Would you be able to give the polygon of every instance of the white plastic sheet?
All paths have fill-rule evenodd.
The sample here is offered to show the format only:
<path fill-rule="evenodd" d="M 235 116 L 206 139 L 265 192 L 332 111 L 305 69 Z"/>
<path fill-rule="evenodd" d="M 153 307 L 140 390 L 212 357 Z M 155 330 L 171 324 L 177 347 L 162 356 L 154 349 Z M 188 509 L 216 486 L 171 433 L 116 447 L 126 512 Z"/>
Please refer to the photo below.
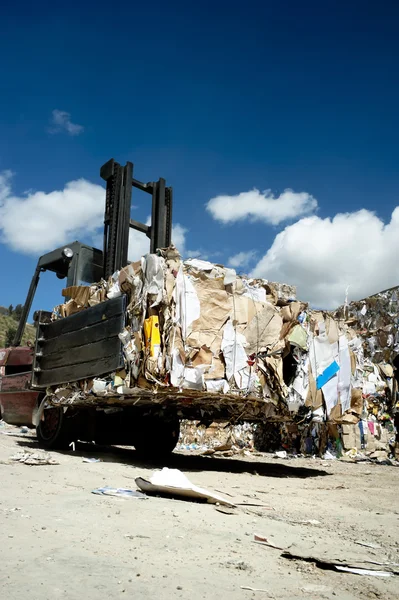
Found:
<path fill-rule="evenodd" d="M 200 302 L 196 291 L 189 277 L 183 273 L 181 266 L 176 277 L 176 285 L 173 294 L 176 305 L 176 321 L 181 327 L 183 341 L 185 341 L 190 333 L 192 323 L 200 317 Z"/>
<path fill-rule="evenodd" d="M 221 346 L 226 365 L 226 376 L 228 381 L 232 378 L 234 374 L 248 366 L 248 358 L 244 348 L 246 341 L 245 337 L 234 329 L 231 319 L 229 319 L 225 325 L 223 332 L 223 336 Z"/>

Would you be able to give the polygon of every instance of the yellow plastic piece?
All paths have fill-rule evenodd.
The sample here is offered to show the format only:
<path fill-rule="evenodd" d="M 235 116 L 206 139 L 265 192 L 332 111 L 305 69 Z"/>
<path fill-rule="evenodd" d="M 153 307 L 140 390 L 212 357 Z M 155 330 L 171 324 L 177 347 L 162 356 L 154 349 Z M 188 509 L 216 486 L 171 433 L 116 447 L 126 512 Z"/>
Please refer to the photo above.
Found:
<path fill-rule="evenodd" d="M 145 346 L 149 351 L 150 357 L 158 357 L 160 350 L 161 339 L 160 338 L 159 320 L 158 316 L 151 316 L 144 321 L 144 326 Z"/>

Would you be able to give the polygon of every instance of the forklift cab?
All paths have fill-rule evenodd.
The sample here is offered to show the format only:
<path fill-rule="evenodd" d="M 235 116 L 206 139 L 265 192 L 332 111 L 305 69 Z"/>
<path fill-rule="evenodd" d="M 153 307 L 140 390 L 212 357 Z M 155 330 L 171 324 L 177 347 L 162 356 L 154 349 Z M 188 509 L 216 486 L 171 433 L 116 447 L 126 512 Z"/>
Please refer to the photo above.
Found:
<path fill-rule="evenodd" d="M 172 216 L 172 187 L 167 187 L 164 179 L 147 183 L 143 183 L 133 177 L 133 164 L 128 161 L 124 167 L 112 159 L 101 167 L 100 176 L 106 181 L 103 249 L 100 250 L 77 241 L 54 250 L 39 258 L 28 292 L 14 340 L 12 348 L 0 349 L 0 414 L 10 423 L 31 425 L 30 416 L 38 401 L 39 393 L 32 388 L 31 381 L 35 355 L 33 348 L 20 346 L 22 338 L 42 271 L 51 271 L 60 279 L 66 279 L 66 287 L 92 284 L 108 277 L 127 264 L 129 237 L 130 228 L 148 236 L 150 243 L 150 252 L 156 252 L 157 248 L 165 248 L 171 244 Z M 132 191 L 133 187 L 150 195 L 152 199 L 152 214 L 151 225 L 141 223 L 130 218 Z M 41 312 L 34 315 L 35 325 L 39 317 L 50 320 L 51 313 Z"/>
<path fill-rule="evenodd" d="M 40 274 L 45 271 L 50 271 L 56 274 L 59 279 L 66 279 L 66 287 L 91 284 L 95 282 L 100 281 L 103 276 L 103 253 L 102 251 L 76 241 L 72 243 L 59 248 L 48 253 L 39 258 L 31 283 L 18 327 L 14 340 L 13 346 L 19 346 L 31 308 L 32 304 L 40 278 Z"/>

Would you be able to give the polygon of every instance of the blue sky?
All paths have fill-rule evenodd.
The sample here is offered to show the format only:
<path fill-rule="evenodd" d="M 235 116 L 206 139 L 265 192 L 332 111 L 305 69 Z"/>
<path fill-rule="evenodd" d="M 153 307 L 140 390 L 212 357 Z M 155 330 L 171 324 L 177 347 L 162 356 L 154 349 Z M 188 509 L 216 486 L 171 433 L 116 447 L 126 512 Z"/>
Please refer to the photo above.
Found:
<path fill-rule="evenodd" d="M 215 261 L 233 264 L 240 271 L 297 284 L 300 297 L 318 306 L 334 306 L 344 300 L 346 287 L 353 299 L 399 283 L 396 255 L 399 248 L 399 197 L 398 136 L 399 80 L 397 74 L 399 47 L 397 32 L 399 9 L 393 2 L 246 2 L 235 6 L 225 1 L 202 2 L 195 6 L 174 0 L 113 7 L 99 1 L 95 8 L 74 2 L 58 7 L 47 2 L 3 7 L 0 25 L 0 48 L 3 59 L 0 82 L 0 260 L 3 284 L 0 290 L 0 305 L 23 302 L 38 255 L 69 240 L 91 241 L 96 233 L 86 225 L 101 223 L 100 166 L 111 157 L 135 163 L 135 176 L 143 181 L 165 177 L 174 190 L 174 219 L 185 255 L 201 255 Z M 60 300 L 60 283 L 54 276 L 45 275 L 33 307 L 49 309 Z M 144 221 L 149 213 L 148 198 L 138 192 L 133 197 L 133 217 Z M 65 205 L 70 205 L 78 218 L 83 209 L 83 228 L 72 220 L 65 231 Z M 77 186 L 72 200 L 65 186 L 80 179 L 89 184 L 86 190 Z M 205 207 L 212 199 L 219 199 L 214 210 Z M 283 194 L 286 189 L 293 189 L 293 198 Z M 36 207 L 48 206 L 44 216 Z"/>

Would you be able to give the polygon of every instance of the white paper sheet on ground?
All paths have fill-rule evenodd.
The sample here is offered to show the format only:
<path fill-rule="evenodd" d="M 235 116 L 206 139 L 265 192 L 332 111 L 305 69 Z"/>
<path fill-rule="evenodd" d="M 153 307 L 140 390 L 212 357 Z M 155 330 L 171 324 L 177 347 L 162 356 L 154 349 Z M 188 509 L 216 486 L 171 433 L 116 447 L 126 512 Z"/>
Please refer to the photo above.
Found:
<path fill-rule="evenodd" d="M 214 267 L 214 265 L 208 261 L 203 260 L 199 259 L 187 259 L 184 264 L 190 266 L 199 270 L 208 271 L 212 271 Z"/>
<path fill-rule="evenodd" d="M 192 323 L 200 317 L 200 302 L 196 291 L 189 277 L 183 273 L 181 266 L 176 277 L 176 283 L 173 295 L 176 305 L 176 323 L 180 324 L 181 328 L 183 341 L 185 341 L 190 333 Z"/>
<path fill-rule="evenodd" d="M 229 393 L 227 392 L 231 389 L 229 385 L 225 379 L 218 379 L 214 380 L 207 380 L 205 383 L 207 391 Z"/>
<path fill-rule="evenodd" d="M 385 571 L 377 571 L 359 568 L 347 567 L 343 566 L 335 565 L 335 568 L 339 571 L 347 572 L 350 573 L 360 575 L 379 577 L 391 577 L 392 573 Z"/>
<path fill-rule="evenodd" d="M 143 491 L 147 493 L 159 493 L 192 498 L 205 499 L 209 503 L 219 503 L 226 506 L 235 507 L 233 503 L 219 495 L 202 488 L 198 487 L 191 483 L 184 473 L 176 469 L 163 468 L 162 470 L 154 473 L 151 477 L 149 481 L 139 477 L 135 479 L 137 486 Z"/>
<path fill-rule="evenodd" d="M 248 360 L 246 352 L 244 348 L 246 341 L 245 337 L 234 329 L 231 319 L 229 319 L 224 326 L 223 335 L 221 346 L 226 365 L 226 375 L 228 382 L 236 372 L 240 371 L 248 366 Z"/>
<path fill-rule="evenodd" d="M 161 301 L 163 296 L 164 280 L 164 264 L 165 262 L 163 258 L 154 254 L 148 254 L 144 257 L 145 263 L 145 275 L 147 291 L 150 295 L 158 295 L 152 305 L 153 306 L 158 305 Z"/>
<path fill-rule="evenodd" d="M 256 287 L 249 285 L 247 280 L 243 279 L 242 282 L 245 290 L 243 295 L 252 299 L 253 301 L 266 302 L 267 298 L 266 297 L 266 292 L 265 288 L 261 287 Z"/>
<path fill-rule="evenodd" d="M 343 413 L 350 408 L 351 400 L 351 364 L 348 341 L 347 337 L 344 335 L 339 336 L 339 361 L 340 369 L 338 372 L 338 387 L 339 397 Z"/>

